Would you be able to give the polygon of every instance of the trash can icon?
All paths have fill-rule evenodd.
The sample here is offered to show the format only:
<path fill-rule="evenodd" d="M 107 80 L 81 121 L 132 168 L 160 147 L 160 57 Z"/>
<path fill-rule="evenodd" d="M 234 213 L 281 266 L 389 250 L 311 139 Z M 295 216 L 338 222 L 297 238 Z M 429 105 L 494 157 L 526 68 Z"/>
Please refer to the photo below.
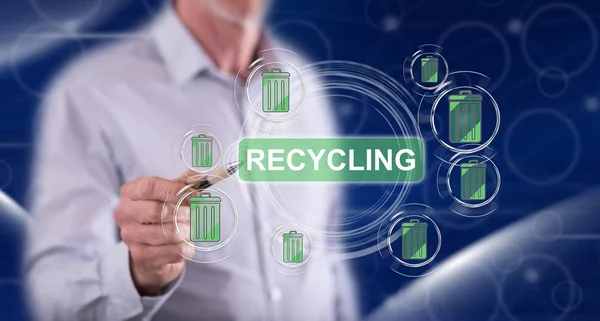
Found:
<path fill-rule="evenodd" d="M 288 112 L 290 107 L 290 73 L 280 71 L 282 70 L 276 68 L 271 70 L 271 72 L 266 72 L 262 74 L 262 108 L 263 112 Z"/>
<path fill-rule="evenodd" d="M 480 163 L 476 160 L 471 160 L 467 163 L 460 164 L 461 170 L 461 199 L 466 201 L 477 200 L 486 200 L 486 164 Z"/>
<path fill-rule="evenodd" d="M 212 160 L 213 152 L 212 154 L 213 139 L 212 137 L 202 134 L 192 138 L 192 167 L 212 167 Z"/>
<path fill-rule="evenodd" d="M 477 143 L 481 142 L 482 99 L 482 95 L 474 94 L 469 90 L 463 90 L 457 94 L 449 96 L 450 114 L 450 122 L 449 126 L 450 142 L 455 143 Z"/>
<path fill-rule="evenodd" d="M 437 83 L 438 79 L 439 59 L 432 56 L 429 56 L 421 58 L 421 83 Z"/>
<path fill-rule="evenodd" d="M 191 234 L 191 241 L 198 242 L 218 242 L 220 239 L 220 209 L 221 197 L 214 197 L 209 193 L 202 193 L 197 197 L 190 198 L 190 222 L 191 226 L 190 230 Z"/>
<path fill-rule="evenodd" d="M 284 263 L 301 263 L 303 260 L 303 234 L 298 233 L 295 231 L 291 231 L 288 233 L 283 233 L 283 259 Z"/>
<path fill-rule="evenodd" d="M 412 219 L 408 222 L 402 223 L 401 227 L 402 233 L 402 259 L 407 260 L 425 260 L 427 257 L 427 232 L 428 224 L 424 222 L 421 222 L 417 219 Z"/>

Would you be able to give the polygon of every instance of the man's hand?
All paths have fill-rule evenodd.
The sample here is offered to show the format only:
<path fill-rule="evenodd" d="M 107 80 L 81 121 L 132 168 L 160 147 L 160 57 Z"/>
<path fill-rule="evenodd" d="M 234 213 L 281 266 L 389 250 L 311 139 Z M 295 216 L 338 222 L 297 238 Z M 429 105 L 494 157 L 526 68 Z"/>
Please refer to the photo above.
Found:
<path fill-rule="evenodd" d="M 181 237 L 189 239 L 189 207 L 184 202 L 180 208 L 177 216 L 179 235 L 176 231 L 173 221 L 174 208 L 179 199 L 176 194 L 184 187 L 187 182 L 185 178 L 173 181 L 157 177 L 135 179 L 121 187 L 121 200 L 114 212 L 114 217 L 121 231 L 121 238 L 128 247 L 130 252 L 130 262 L 132 277 L 135 285 L 141 295 L 155 296 L 161 294 L 165 286 L 179 276 L 183 268 L 185 259 L 193 257 L 194 249 L 183 241 Z"/>

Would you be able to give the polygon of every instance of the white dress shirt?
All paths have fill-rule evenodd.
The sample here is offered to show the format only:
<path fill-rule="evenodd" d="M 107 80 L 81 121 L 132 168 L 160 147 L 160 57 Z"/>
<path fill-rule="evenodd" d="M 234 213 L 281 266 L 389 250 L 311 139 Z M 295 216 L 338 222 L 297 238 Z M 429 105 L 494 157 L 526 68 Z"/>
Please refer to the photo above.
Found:
<path fill-rule="evenodd" d="M 276 209 L 256 192 L 259 184 L 245 184 L 233 178 L 217 184 L 235 203 L 239 213 L 238 229 L 228 247 L 233 250 L 230 256 L 216 263 L 187 262 L 181 276 L 160 297 L 140 297 L 131 279 L 127 247 L 120 241 L 112 212 L 119 200 L 120 185 L 137 177 L 156 176 L 175 179 L 187 168 L 173 160 L 173 143 L 195 124 L 210 124 L 222 145 L 229 147 L 236 145 L 242 135 L 251 136 L 243 123 L 255 123 L 254 114 L 238 110 L 234 102 L 234 78 L 220 73 L 170 7 L 153 23 L 148 32 L 86 56 L 70 66 L 53 85 L 44 104 L 37 135 L 31 205 L 35 220 L 30 230 L 27 270 L 33 304 L 38 320 L 166 320 L 284 320 L 288 321 L 353 320 L 357 317 L 352 282 L 344 263 L 334 261 L 325 247 L 314 248 L 307 272 L 300 275 L 285 275 L 278 270 L 276 261 L 270 253 L 273 229 L 284 216 L 285 207 Z M 281 184 L 280 191 L 292 199 L 294 206 L 301 204 L 302 212 L 313 217 L 327 217 L 340 199 L 332 185 Z M 332 117 L 326 107 L 304 107 L 294 119 L 294 131 L 281 135 L 308 136 L 331 136 L 335 134 Z M 211 253 L 197 253 L 199 259 L 210 257 Z M 297 208 L 289 211 L 300 221 Z M 314 235 L 315 245 L 324 241 Z"/>

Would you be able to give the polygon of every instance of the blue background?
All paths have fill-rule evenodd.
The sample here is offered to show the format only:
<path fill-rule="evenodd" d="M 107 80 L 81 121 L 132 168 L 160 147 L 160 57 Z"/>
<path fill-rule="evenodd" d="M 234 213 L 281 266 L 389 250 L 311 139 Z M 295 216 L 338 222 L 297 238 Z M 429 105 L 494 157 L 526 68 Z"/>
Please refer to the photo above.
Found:
<path fill-rule="evenodd" d="M 597 1 L 524 1 L 502 0 L 418 1 L 383 0 L 277 0 L 268 19 L 275 32 L 304 52 L 314 61 L 345 60 L 360 62 L 388 73 L 403 85 L 402 64 L 422 44 L 440 44 L 452 71 L 471 69 L 491 77 L 491 93 L 500 105 L 502 117 L 501 130 L 491 146 L 497 153 L 493 160 L 502 172 L 502 187 L 498 199 L 499 209 L 485 218 L 456 222 L 459 226 L 443 223 L 444 241 L 440 259 L 448 259 L 507 226 L 515 225 L 542 210 L 590 190 L 594 199 L 600 196 L 592 190 L 599 182 L 600 90 L 597 74 L 600 70 L 597 52 L 600 5 Z M 0 86 L 0 188 L 19 204 L 25 205 L 35 115 L 46 85 L 64 64 L 117 34 L 134 30 L 158 11 L 162 1 L 139 0 L 101 1 L 97 12 L 85 20 L 77 21 L 95 1 L 4 1 L 1 17 Z M 430 300 L 426 307 L 411 309 L 411 320 L 598 320 L 600 313 L 600 214 L 593 205 L 575 200 L 569 213 L 558 213 L 563 223 L 578 212 L 589 211 L 588 215 L 567 232 L 559 226 L 554 236 L 530 253 L 523 250 L 521 264 L 506 278 L 494 276 L 494 284 L 482 290 L 470 283 L 450 291 L 449 296 L 473 292 L 456 303 Z M 21 222 L 6 214 L 0 225 L 0 310 L 4 321 L 26 319 L 18 263 L 23 243 Z M 364 314 L 370 313 L 384 301 L 415 280 L 394 273 L 375 253 L 352 261 L 359 284 Z M 435 192 L 435 172 L 440 161 L 429 155 L 428 168 L 431 178 L 412 188 L 407 201 L 425 203 L 443 212 L 448 206 Z M 382 123 L 376 118 L 366 117 L 364 122 L 355 120 L 364 114 L 359 103 L 340 114 L 346 133 L 374 134 Z M 556 302 L 565 298 L 555 286 L 561 282 L 560 273 L 554 273 L 556 260 L 568 270 L 576 291 L 567 293 L 568 310 L 558 308 Z M 37 32 L 73 28 L 78 32 L 97 36 L 32 41 L 27 35 Z M 382 189 L 359 186 L 348 188 L 353 200 L 349 207 L 364 208 Z M 536 254 L 552 258 L 530 266 L 524 263 L 535 261 Z M 510 289 L 510 294 L 497 294 L 502 287 Z"/>

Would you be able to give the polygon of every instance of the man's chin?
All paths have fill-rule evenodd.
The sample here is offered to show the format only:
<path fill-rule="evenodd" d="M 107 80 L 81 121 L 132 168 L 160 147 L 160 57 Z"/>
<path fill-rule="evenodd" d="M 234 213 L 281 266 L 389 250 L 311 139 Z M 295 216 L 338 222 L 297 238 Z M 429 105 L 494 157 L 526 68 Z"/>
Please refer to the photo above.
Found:
<path fill-rule="evenodd" d="M 236 24 L 245 26 L 250 25 L 258 25 L 262 23 L 265 12 L 264 7 L 259 10 L 254 8 L 238 8 L 234 10 L 226 7 L 218 0 L 210 0 L 206 2 L 206 3 L 213 14 L 217 17 L 225 21 Z"/>

